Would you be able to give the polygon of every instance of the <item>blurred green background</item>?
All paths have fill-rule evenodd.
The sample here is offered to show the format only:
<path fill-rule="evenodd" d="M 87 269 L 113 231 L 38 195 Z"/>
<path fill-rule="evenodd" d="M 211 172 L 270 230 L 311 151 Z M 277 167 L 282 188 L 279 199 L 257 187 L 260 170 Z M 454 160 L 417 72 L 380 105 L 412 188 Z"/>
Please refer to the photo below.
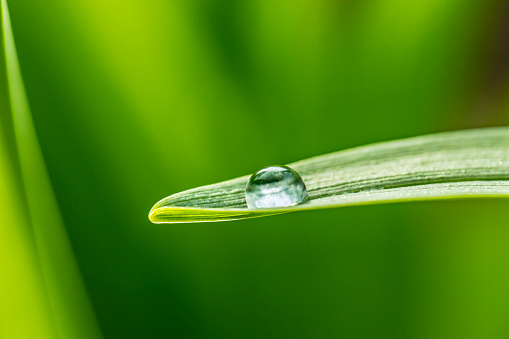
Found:
<path fill-rule="evenodd" d="M 147 220 L 148 211 L 157 200 L 179 191 L 244 175 L 270 164 L 282 164 L 362 144 L 448 130 L 509 124 L 509 1 L 440 0 L 416 1 L 373 0 L 237 1 L 231 0 L 185 1 L 155 0 L 8 0 L 20 65 L 39 141 L 68 237 L 99 327 L 105 338 L 301 338 L 509 338 L 509 201 L 485 200 L 408 203 L 307 212 L 226 223 L 178 225 L 153 225 Z M 30 303 L 33 287 L 27 286 L 25 303 Z M 5 203 L 2 214 L 12 210 Z M 0 247 L 9 241 L 0 237 Z M 21 259 L 10 251 L 14 262 Z"/>

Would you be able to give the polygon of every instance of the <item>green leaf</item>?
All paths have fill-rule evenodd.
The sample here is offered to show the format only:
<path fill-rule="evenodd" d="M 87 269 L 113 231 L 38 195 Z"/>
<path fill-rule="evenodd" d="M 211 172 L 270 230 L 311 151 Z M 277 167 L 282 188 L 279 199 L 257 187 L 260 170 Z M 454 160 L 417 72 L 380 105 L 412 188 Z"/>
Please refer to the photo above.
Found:
<path fill-rule="evenodd" d="M 249 176 L 239 178 L 178 193 L 161 200 L 150 210 L 149 219 L 154 223 L 170 223 L 223 221 L 258 217 L 297 211 L 356 205 L 418 200 L 476 197 L 509 197 L 509 127 L 492 128 L 449 132 L 375 144 L 341 151 L 296 162 L 288 165 L 300 174 L 308 189 L 309 201 L 299 205 L 284 208 L 268 209 L 248 209 L 245 201 L 244 192 Z"/>
<path fill-rule="evenodd" d="M 0 239 L 0 246 L 5 252 L 0 263 L 0 270 L 5 276 L 0 281 L 0 333 L 8 337 L 45 338 L 98 338 L 102 337 L 99 327 L 68 238 L 46 168 L 32 118 L 19 64 L 6 0 L 1 0 L 0 11 L 0 178 L 0 198 L 1 206 L 8 206 L 2 212 Z"/>

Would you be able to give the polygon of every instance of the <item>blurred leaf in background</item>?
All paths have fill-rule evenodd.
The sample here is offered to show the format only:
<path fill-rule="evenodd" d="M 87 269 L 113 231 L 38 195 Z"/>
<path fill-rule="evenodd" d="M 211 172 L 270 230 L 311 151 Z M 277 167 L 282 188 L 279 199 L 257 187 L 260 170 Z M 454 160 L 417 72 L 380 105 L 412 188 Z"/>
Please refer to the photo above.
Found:
<path fill-rule="evenodd" d="M 214 225 L 152 225 L 145 216 L 155 200 L 179 191 L 247 174 L 265 165 L 292 161 L 372 142 L 469 127 L 508 125 L 508 3 L 504 1 L 434 0 L 419 3 L 387 0 L 343 1 L 261 1 L 75 0 L 9 0 L 11 16 L 20 65 L 40 145 L 67 232 L 101 330 L 107 338 L 176 337 L 276 337 L 507 338 L 509 331 L 505 315 L 509 313 L 509 234 L 507 201 L 472 201 L 405 204 L 307 212 Z M 43 294 L 40 279 L 30 268 L 38 259 L 30 244 L 15 248 L 28 256 L 27 266 L 33 277 L 29 293 Z M 43 317 L 45 304 L 42 297 L 32 305 Z M 15 179 L 7 179 L 6 195 L 17 190 Z M 13 210 L 3 204 L 2 213 Z"/>
<path fill-rule="evenodd" d="M 2 256 L 1 272 L 5 274 L 5 278 L 1 280 L 0 290 L 2 294 L 0 333 L 6 337 L 73 338 L 98 337 L 100 333 L 81 279 L 70 244 L 59 213 L 38 143 L 31 116 L 18 63 L 7 4 L 3 0 L 0 9 L 2 21 L 1 29 L 0 62 L 0 103 L 1 107 L 0 154 L 2 167 L 0 179 L 3 183 L 1 193 L 3 211 L 2 246 L 5 252 Z"/>

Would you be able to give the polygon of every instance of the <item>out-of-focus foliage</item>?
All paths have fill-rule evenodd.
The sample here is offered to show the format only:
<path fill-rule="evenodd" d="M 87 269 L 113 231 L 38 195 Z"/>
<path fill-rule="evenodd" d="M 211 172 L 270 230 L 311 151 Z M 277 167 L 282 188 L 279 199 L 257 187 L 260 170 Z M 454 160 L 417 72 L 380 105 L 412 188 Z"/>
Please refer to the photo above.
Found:
<path fill-rule="evenodd" d="M 507 338 L 509 331 L 505 314 L 509 314 L 509 251 L 508 202 L 472 201 L 390 205 L 310 212 L 211 225 L 152 225 L 145 215 L 156 199 L 186 189 L 243 175 L 269 164 L 285 163 L 362 144 L 447 130 L 508 124 L 507 19 L 509 5 L 505 1 L 435 0 L 417 2 L 384 0 L 344 1 L 319 0 L 295 1 L 46 0 L 9 0 L 9 5 L 20 65 L 40 145 L 67 232 L 104 337 L 318 337 Z M 42 330 L 47 325 L 39 261 L 27 230 L 13 224 L 19 222 L 16 179 L 18 169 L 2 161 L 2 225 L 2 252 L 19 252 L 27 288 L 19 303 L 33 308 Z M 5 248 L 3 233 L 20 238 L 15 241 Z M 0 157 L 13 145 L 2 143 Z"/>
<path fill-rule="evenodd" d="M 4 213 L 2 213 L 1 246 L 4 251 L 0 268 L 5 277 L 0 282 L 0 291 L 2 298 L 0 310 L 0 333 L 7 338 L 87 338 L 99 336 L 99 331 L 78 271 L 73 253 L 61 220 L 38 143 L 31 116 L 18 63 L 7 5 L 3 0 L 0 7 L 1 20 L 0 33 L 0 83 L 1 126 L 0 135 L 0 156 L 2 167 L 0 178 L 2 185 L 0 196 Z"/>

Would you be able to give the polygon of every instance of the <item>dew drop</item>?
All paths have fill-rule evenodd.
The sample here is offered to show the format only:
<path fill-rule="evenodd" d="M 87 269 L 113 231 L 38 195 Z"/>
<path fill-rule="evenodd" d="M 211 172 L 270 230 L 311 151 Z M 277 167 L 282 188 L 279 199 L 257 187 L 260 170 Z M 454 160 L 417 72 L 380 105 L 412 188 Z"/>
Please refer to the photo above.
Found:
<path fill-rule="evenodd" d="M 262 169 L 251 176 L 246 187 L 245 195 L 248 208 L 273 208 L 290 206 L 305 202 L 308 198 L 306 187 L 299 174 L 294 170 L 286 166 L 270 166 Z"/>

